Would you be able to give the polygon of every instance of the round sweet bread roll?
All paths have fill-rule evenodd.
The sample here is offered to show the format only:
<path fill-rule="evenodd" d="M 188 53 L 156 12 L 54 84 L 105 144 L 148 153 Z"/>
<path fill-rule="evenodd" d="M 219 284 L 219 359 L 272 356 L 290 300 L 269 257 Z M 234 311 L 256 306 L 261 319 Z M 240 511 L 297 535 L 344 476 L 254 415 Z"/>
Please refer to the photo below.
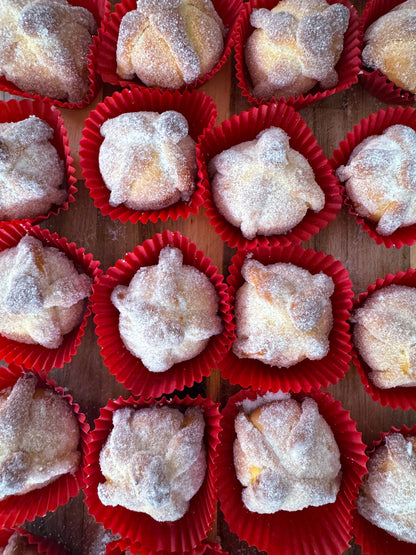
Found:
<path fill-rule="evenodd" d="M 104 139 L 99 151 L 99 168 L 106 186 L 111 192 L 109 200 L 110 205 L 115 206 L 122 204 L 134 210 L 159 210 L 180 201 L 188 201 L 195 188 L 197 171 L 195 143 L 188 133 L 188 122 L 183 115 L 175 111 L 162 112 L 127 112 L 104 122 L 100 131 Z"/>
<path fill-rule="evenodd" d="M 91 294 L 92 279 L 85 274 L 79 274 L 72 261 L 61 251 L 53 247 L 46 247 L 36 238 L 26 234 L 16 246 L 0 251 L 0 281 L 3 285 L 0 289 L 0 334 L 5 337 L 23 343 L 38 344 L 50 349 L 57 348 L 63 342 L 63 337 L 82 321 L 85 311 L 85 300 Z"/>
<path fill-rule="evenodd" d="M 218 298 L 215 288 L 206 275 L 192 266 L 184 265 L 182 251 L 168 245 L 160 251 L 158 265 L 143 267 L 138 270 L 128 286 L 120 285 L 115 287 L 111 296 L 111 301 L 119 311 L 119 329 L 122 340 L 126 347 L 132 354 L 140 359 L 146 368 L 152 372 L 164 372 L 176 363 L 192 359 L 204 350 L 212 336 L 219 334 L 222 329 L 222 322 L 218 312 Z"/>
<path fill-rule="evenodd" d="M 354 149 L 347 164 L 338 168 L 336 174 L 339 179 L 344 182 L 347 193 L 357 213 L 361 216 L 377 223 L 376 231 L 381 235 L 385 236 L 390 235 L 399 228 L 416 224 L 416 164 L 415 160 L 416 146 L 416 132 L 410 127 L 403 125 L 393 125 L 384 130 L 382 135 L 373 135 L 366 138 Z"/>
<path fill-rule="evenodd" d="M 362 53 L 363 65 L 374 70 L 378 69 L 390 80 L 400 87 L 416 94 L 416 36 L 415 32 L 416 22 L 416 0 L 408 0 L 400 4 L 378 19 L 367 28 L 364 37 L 365 46 Z"/>
<path fill-rule="evenodd" d="M 232 224 L 240 228 L 245 238 L 252 239 L 259 234 L 266 236 L 285 233 L 297 225 L 304 217 L 308 209 L 318 212 L 323 209 L 325 202 L 325 195 L 315 180 L 314 173 L 307 159 L 289 146 L 289 137 L 281 128 L 271 127 L 260 132 L 254 140 L 238 144 L 214 157 L 210 162 L 211 184 L 213 199 L 220 213 Z"/>
<path fill-rule="evenodd" d="M 130 510 L 148 514 L 154 519 L 160 522 L 179 520 L 188 510 L 190 499 L 198 492 L 204 480 L 206 469 L 206 454 L 204 444 L 204 432 L 205 426 L 203 412 L 197 407 L 187 408 L 184 413 L 173 407 L 161 406 L 154 406 L 147 408 L 135 409 L 128 407 L 116 410 L 113 416 L 113 427 L 100 454 L 100 468 L 106 480 L 98 485 L 98 497 L 104 505 L 115 506 L 120 505 Z"/>
<path fill-rule="evenodd" d="M 132 79 L 137 76 L 144 84 L 151 87 L 178 88 L 185 84 L 189 84 L 211 71 L 221 58 L 224 46 L 224 26 L 213 5 L 211 0 L 137 0 L 137 9 L 127 13 L 121 21 L 116 54 L 118 75 L 124 79 Z"/>
<path fill-rule="evenodd" d="M 74 103 L 81 101 L 88 92 L 88 56 L 93 34 L 97 32 L 97 25 L 92 14 L 84 8 L 70 5 L 66 0 L 2 0 L 0 14 L 0 34 L 2 47 L 0 51 L 0 74 L 24 91 Z"/>
<path fill-rule="evenodd" d="M 310 506 L 318 506 L 334 502 L 340 487 L 341 472 L 340 453 L 331 428 L 320 414 L 317 403 L 311 397 L 299 402 L 287 395 L 276 401 L 269 394 L 255 402 L 254 408 L 249 405 L 243 405 L 235 420 L 236 439 L 234 443 L 234 464 L 238 480 L 243 485 L 242 498 L 244 504 L 250 511 L 263 514 L 281 511 L 297 511 Z"/>
<path fill-rule="evenodd" d="M 255 29 L 248 39 L 245 48 L 245 61 L 254 87 L 253 92 L 254 96 L 268 99 L 274 96 L 287 98 L 305 93 L 318 83 L 323 88 L 332 88 L 338 83 L 338 75 L 335 68 L 343 49 L 344 34 L 348 27 L 350 13 L 348 8 L 338 3 L 330 5 L 324 0 L 282 0 L 271 10 L 263 8 L 253 10 L 249 21 Z"/>
<path fill-rule="evenodd" d="M 20 495 L 45 486 L 64 474 L 77 472 L 80 463 L 81 455 L 79 449 L 79 427 L 77 419 L 70 406 L 61 396 L 49 389 L 37 388 L 37 379 L 32 373 L 26 373 L 13 386 L 0 391 L 0 501 L 12 495 Z"/>
<path fill-rule="evenodd" d="M 350 321 L 355 324 L 353 332 L 353 342 L 358 352 L 371 369 L 369 377 L 376 387 L 386 389 L 400 386 L 409 387 L 416 386 L 416 291 L 414 287 L 392 284 L 376 291 L 370 295 L 362 306 L 354 311 Z"/>
<path fill-rule="evenodd" d="M 322 272 L 314 275 L 304 269 L 289 263 L 279 263 L 264 265 L 255 259 L 247 258 L 241 270 L 245 282 L 237 291 L 235 305 L 236 339 L 232 347 L 234 353 L 240 358 L 253 358 L 272 366 L 289 367 L 305 359 L 318 360 L 326 356 L 329 350 L 329 334 L 333 324 L 332 307 L 330 298 L 334 291 L 334 284 L 331 278 Z"/>
<path fill-rule="evenodd" d="M 64 186 L 64 165 L 55 148 L 49 141 L 53 137 L 54 131 L 46 122 L 35 116 L 20 121 L 0 124 L 0 220 L 6 220 L 32 218 L 48 212 L 52 205 L 61 205 L 67 198 L 67 192 Z"/>
<path fill-rule="evenodd" d="M 416 544 L 416 491 L 414 486 L 416 479 L 416 438 L 411 436 L 405 436 L 400 433 L 392 433 L 387 435 L 383 444 L 377 447 L 367 463 L 368 474 L 364 476 L 357 501 L 357 509 L 359 514 L 376 526 L 384 530 L 400 541 Z"/>

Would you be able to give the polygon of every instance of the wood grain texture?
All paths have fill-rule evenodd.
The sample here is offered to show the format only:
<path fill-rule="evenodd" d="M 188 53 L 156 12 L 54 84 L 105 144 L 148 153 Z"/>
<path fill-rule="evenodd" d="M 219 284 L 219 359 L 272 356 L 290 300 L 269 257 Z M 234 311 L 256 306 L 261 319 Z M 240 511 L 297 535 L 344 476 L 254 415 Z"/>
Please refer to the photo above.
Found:
<path fill-rule="evenodd" d="M 138 244 L 165 229 L 176 230 L 187 236 L 205 252 L 226 276 L 231 257 L 236 251 L 224 245 L 211 227 L 202 208 L 198 215 L 174 222 L 151 224 L 123 224 L 102 215 L 95 207 L 82 180 L 79 165 L 79 141 L 84 121 L 90 110 L 105 96 L 117 89 L 105 86 L 92 107 L 79 111 L 63 111 L 76 168 L 78 192 L 68 211 L 46 221 L 42 225 L 83 247 L 100 261 L 104 272 Z M 389 249 L 375 244 L 361 229 L 344 208 L 332 223 L 304 245 L 331 254 L 342 262 L 349 271 L 355 294 L 365 290 L 368 284 L 389 272 L 393 273 L 416 265 L 416 248 Z M 100 408 L 105 405 L 108 399 L 130 394 L 109 373 L 102 361 L 96 340 L 93 321 L 91 317 L 84 337 L 74 360 L 62 369 L 52 371 L 51 376 L 71 393 L 92 426 Z M 352 89 L 339 93 L 301 111 L 301 115 L 314 133 L 325 154 L 328 158 L 349 130 L 363 118 L 385 106 L 371 96 L 359 85 L 355 85 Z M 356 421 L 365 441 L 370 442 L 392 426 L 416 425 L 416 412 L 383 408 L 366 394 L 355 370 L 352 366 L 345 379 L 328 390 L 338 399 Z M 87 513 L 82 494 L 55 512 L 26 525 L 30 530 L 40 534 L 49 535 L 62 541 L 73 555 L 84 555 L 97 553 L 96 545 L 101 541 L 103 531 Z M 223 69 L 201 89 L 214 98 L 218 108 L 217 124 L 232 115 L 250 107 L 237 86 L 233 68 L 233 60 L 229 60 Z M 224 404 L 238 388 L 221 379 L 218 370 L 213 369 L 211 377 L 201 386 L 194 388 L 193 393 L 202 391 Z M 240 541 L 229 531 L 220 514 L 217 526 L 212 533 L 231 554 L 253 554 L 259 552 Z M 353 546 L 345 553 L 358 555 L 360 551 L 357 546 Z M 360 13 L 365 2 L 360 0 L 354 2 Z M 10 96 L 3 94 L 4 100 Z"/>

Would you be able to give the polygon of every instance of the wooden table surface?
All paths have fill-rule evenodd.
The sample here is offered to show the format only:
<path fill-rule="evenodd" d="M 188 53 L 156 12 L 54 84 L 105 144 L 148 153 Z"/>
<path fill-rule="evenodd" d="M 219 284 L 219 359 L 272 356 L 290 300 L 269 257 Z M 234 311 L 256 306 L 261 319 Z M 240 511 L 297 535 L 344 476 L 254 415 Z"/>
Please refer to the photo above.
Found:
<path fill-rule="evenodd" d="M 78 151 L 83 123 L 88 114 L 104 96 L 111 94 L 116 88 L 105 85 L 93 105 L 81 111 L 62 110 L 67 128 L 72 154 L 75 160 L 78 192 L 76 198 L 67 211 L 46 221 L 42 225 L 84 248 L 100 261 L 104 272 L 138 244 L 164 230 L 180 231 L 198 245 L 213 261 L 226 276 L 229 263 L 235 251 L 224 244 L 211 228 L 203 210 L 187 219 L 153 224 L 124 224 L 104 216 L 95 208 L 81 177 Z M 349 272 L 355 295 L 362 291 L 378 278 L 414 266 L 416 262 L 416 247 L 390 248 L 379 246 L 364 233 L 353 217 L 344 208 L 331 224 L 303 246 L 331 254 L 342 262 Z M 76 357 L 62 369 L 54 370 L 49 374 L 58 384 L 67 388 L 86 415 L 91 425 L 109 398 L 130 395 L 115 379 L 103 364 L 96 340 L 93 321 L 91 316 Z M 370 95 L 357 83 L 350 89 L 327 98 L 301 111 L 301 115 L 312 130 L 328 159 L 342 139 L 361 119 L 386 106 Z M 363 436 L 364 442 L 370 442 L 392 426 L 416 425 L 416 412 L 383 408 L 366 394 L 355 369 L 351 367 L 345 378 L 329 390 L 351 414 Z M 57 511 L 27 524 L 27 528 L 40 535 L 49 535 L 61 541 L 73 555 L 97 555 L 103 531 L 86 512 L 82 493 Z M 236 83 L 232 59 L 214 78 L 201 88 L 214 99 L 218 110 L 217 124 L 249 107 Z M 221 542 L 224 549 L 232 554 L 259 553 L 231 534 L 219 513 L 215 529 L 211 532 L 211 538 Z M 214 368 L 211 375 L 198 390 L 224 403 L 238 388 L 221 379 L 218 371 Z M 352 0 L 361 15 L 364 0 Z M 357 546 L 353 546 L 346 552 L 350 555 L 362 553 Z M 5 93 L 0 96 L 5 99 L 11 98 Z"/>

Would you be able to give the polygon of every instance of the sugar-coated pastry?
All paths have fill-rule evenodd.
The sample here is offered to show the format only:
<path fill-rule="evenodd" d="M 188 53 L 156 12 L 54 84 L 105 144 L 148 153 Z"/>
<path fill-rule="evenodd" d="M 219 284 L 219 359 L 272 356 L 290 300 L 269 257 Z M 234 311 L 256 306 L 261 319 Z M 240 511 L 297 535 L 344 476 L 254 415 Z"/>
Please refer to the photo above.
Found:
<path fill-rule="evenodd" d="M 212 336 L 222 332 L 222 323 L 218 311 L 218 300 L 215 288 L 206 275 L 192 266 L 184 265 L 182 252 L 176 248 L 168 246 L 161 250 L 158 264 L 140 268 L 136 273 L 128 286 L 120 285 L 115 287 L 111 297 L 112 302 L 120 312 L 119 327 L 121 337 L 126 347 L 132 354 L 141 359 L 142 363 L 152 372 L 162 372 L 170 368 L 176 363 L 191 359 L 203 351 Z"/>
<path fill-rule="evenodd" d="M 100 467 L 106 481 L 98 485 L 98 495 L 103 505 L 122 506 L 133 511 L 148 513 L 153 519 L 161 522 L 178 520 L 188 511 L 190 500 L 200 488 L 204 480 L 206 469 L 206 454 L 204 446 L 204 418 L 202 410 L 197 407 L 187 408 L 184 413 L 175 408 L 166 406 L 160 407 L 155 406 L 136 410 L 129 407 L 116 410 L 113 416 L 113 428 L 100 454 Z"/>
<path fill-rule="evenodd" d="M 334 284 L 331 278 L 322 272 L 314 275 L 304 269 L 289 263 L 279 263 L 264 265 L 256 260 L 247 258 L 241 270 L 245 282 L 236 292 L 235 313 L 237 338 L 232 347 L 234 353 L 240 358 L 254 358 L 272 366 L 289 367 L 305 359 L 318 360 L 326 356 L 329 350 L 328 336 L 333 324 L 332 307 L 330 298 L 334 290 Z"/>
<path fill-rule="evenodd" d="M 188 201 L 194 191 L 197 172 L 195 143 L 188 133 L 188 122 L 183 115 L 175 111 L 168 111 L 161 113 L 146 111 L 126 113 L 104 122 L 100 130 L 104 140 L 100 147 L 99 156 L 100 171 L 107 188 L 111 191 L 109 202 L 113 207 L 124 203 L 128 208 L 138 210 L 159 210 L 180 201 Z"/>
<path fill-rule="evenodd" d="M 307 159 L 289 146 L 289 136 L 281 128 L 271 127 L 260 132 L 254 140 L 238 144 L 214 157 L 210 164 L 210 170 L 213 175 L 211 183 L 213 199 L 220 213 L 231 223 L 240 228 L 245 238 L 252 239 L 259 234 L 268 236 L 287 232 L 297 225 L 304 217 L 308 209 L 319 211 L 323 209 L 325 202 L 325 195 L 315 180 L 314 173 Z"/>
<path fill-rule="evenodd" d="M 87 9 L 77 6 L 72 6 L 65 0 L 0 0 L 0 39 L 2 47 L 0 51 L 0 74 L 24 91 L 43 95 L 73 103 L 81 101 L 88 92 L 88 56 L 93 34 L 97 28 L 93 15 Z"/>
<path fill-rule="evenodd" d="M 41 241 L 26 234 L 16 246 L 0 252 L 0 281 L 3 285 L 0 289 L 0 334 L 7 338 L 23 343 L 38 344 L 51 349 L 57 348 L 62 342 L 64 335 L 69 332 L 82 321 L 85 310 L 85 300 L 91 293 L 92 279 L 85 274 L 79 274 L 71 260 L 61 251 L 53 247 L 43 246 Z"/>
<path fill-rule="evenodd" d="M 400 433 L 392 433 L 386 436 L 384 443 L 377 447 L 367 463 L 368 473 L 364 477 L 357 501 L 357 509 L 359 514 L 376 526 L 386 531 L 400 541 L 416 543 L 416 492 L 415 488 L 416 476 L 416 438 L 411 436 L 404 436 Z"/>
<path fill-rule="evenodd" d="M 81 456 L 79 449 L 79 426 L 75 415 L 66 400 L 52 390 L 37 388 L 37 378 L 29 372 L 19 379 L 14 386 L 0 391 L 0 501 L 12 495 L 21 495 L 33 490 L 44 487 L 66 473 L 75 473 L 79 467 Z"/>
<path fill-rule="evenodd" d="M 27 540 L 24 536 L 20 536 L 18 532 L 14 532 L 9 538 L 6 546 L 0 547 L 0 555 L 45 555 L 45 551 L 38 551 L 37 547 L 29 544 Z"/>
<path fill-rule="evenodd" d="M 282 0 L 271 10 L 263 8 L 253 10 L 249 21 L 255 29 L 248 39 L 245 49 L 245 60 L 254 88 L 253 92 L 254 96 L 267 98 L 296 96 L 308 92 L 317 82 L 323 88 L 332 88 L 338 83 L 338 75 L 335 68 L 343 49 L 344 34 L 348 27 L 349 19 L 349 9 L 338 3 L 330 5 L 324 0 Z"/>
<path fill-rule="evenodd" d="M 416 288 L 402 285 L 391 284 L 376 291 L 370 295 L 362 306 L 354 311 L 351 320 L 354 324 L 353 341 L 358 352 L 371 369 L 369 377 L 376 386 L 383 389 L 400 386 L 411 387 L 416 386 Z"/>
<path fill-rule="evenodd" d="M 381 235 L 390 235 L 399 228 L 411 225 L 416 223 L 416 132 L 410 127 L 403 125 L 393 125 L 385 130 L 382 135 L 373 135 L 363 140 L 353 151 L 347 164 L 339 167 L 336 173 L 338 178 L 345 183 L 347 193 L 353 204 L 355 210 L 362 217 L 368 218 L 377 223 L 376 231 Z"/>
<path fill-rule="evenodd" d="M 416 35 L 415 31 L 416 23 L 416 0 L 408 0 L 400 4 L 378 19 L 367 28 L 364 37 L 365 46 L 362 53 L 363 65 L 374 70 L 378 69 L 397 86 L 416 94 Z"/>
<path fill-rule="evenodd" d="M 283 395 L 281 399 L 275 400 L 268 394 L 257 402 L 254 409 L 244 403 L 235 420 L 236 439 L 234 443 L 234 463 L 238 480 L 243 485 L 242 498 L 244 504 L 250 511 L 258 513 L 274 513 L 280 510 L 297 511 L 310 506 L 318 506 L 334 502 L 339 491 L 341 472 L 340 455 L 338 447 L 331 429 L 319 412 L 318 404 L 312 398 L 305 398 L 301 403 L 287 395 Z"/>
<path fill-rule="evenodd" d="M 64 165 L 55 148 L 49 141 L 53 137 L 54 131 L 46 122 L 35 116 L 20 121 L 0 124 L 0 220 L 6 220 L 31 218 L 48 212 L 52 206 L 61 204 L 67 199 L 67 192 L 64 186 Z"/>
<path fill-rule="evenodd" d="M 223 38 L 224 26 L 213 5 L 211 0 L 137 0 L 137 9 L 127 13 L 121 21 L 116 54 L 118 75 L 124 79 L 133 79 L 137 76 L 145 85 L 153 87 L 178 88 L 185 84 L 189 84 L 211 71 L 221 58 L 224 46 Z"/>

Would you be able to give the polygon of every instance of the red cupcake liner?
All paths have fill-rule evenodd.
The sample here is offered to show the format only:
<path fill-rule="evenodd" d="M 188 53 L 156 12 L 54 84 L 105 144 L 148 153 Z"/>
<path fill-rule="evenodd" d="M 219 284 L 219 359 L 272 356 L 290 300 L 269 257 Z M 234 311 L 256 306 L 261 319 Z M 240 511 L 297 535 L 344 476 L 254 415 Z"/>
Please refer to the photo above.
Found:
<path fill-rule="evenodd" d="M 40 555 L 68 555 L 67 550 L 61 545 L 49 539 L 36 536 L 28 532 L 22 528 L 15 528 L 13 529 L 6 529 L 0 530 L 0 547 L 5 547 L 9 539 L 16 531 L 27 539 L 28 543 L 31 547 L 35 547 Z"/>
<path fill-rule="evenodd" d="M 0 334 L 0 359 L 4 359 L 8 363 L 13 363 L 39 371 L 48 371 L 54 368 L 62 368 L 65 363 L 70 362 L 71 358 L 75 354 L 84 334 L 88 317 L 91 312 L 90 304 L 88 305 L 82 322 L 69 333 L 65 335 L 63 343 L 56 349 L 49 349 L 37 344 L 27 344 L 8 339 Z M 24 235 L 29 235 L 37 238 L 46 246 L 53 246 L 64 252 L 68 258 L 72 260 L 77 268 L 95 280 L 102 272 L 98 267 L 100 263 L 92 258 L 92 254 L 85 254 L 84 248 L 77 248 L 74 242 L 69 243 L 67 239 L 40 227 L 30 225 L 26 222 L 22 223 L 11 222 L 3 225 L 0 229 L 0 251 L 16 246 Z"/>
<path fill-rule="evenodd" d="M 7 528 L 22 524 L 26 521 L 33 521 L 36 517 L 45 516 L 47 512 L 56 510 L 58 506 L 66 504 L 71 498 L 76 496 L 84 485 L 83 470 L 89 427 L 84 414 L 80 412 L 79 405 L 73 402 L 73 398 L 64 392 L 63 388 L 57 387 L 55 381 L 46 378 L 45 372 L 37 372 L 29 370 L 38 377 L 38 388 L 52 389 L 62 397 L 71 407 L 78 421 L 80 429 L 80 448 L 82 456 L 80 466 L 75 474 L 68 473 L 58 478 L 51 483 L 39 489 L 33 490 L 23 495 L 14 495 L 0 501 L 0 528 Z M 26 370 L 15 365 L 0 368 L 0 390 L 13 386 Z"/>
<path fill-rule="evenodd" d="M 124 555 L 129 548 L 131 555 L 141 554 L 139 555 L 172 555 L 172 552 L 162 551 L 155 551 L 144 549 L 139 543 L 132 544 L 127 540 L 119 540 L 107 545 L 105 555 Z M 221 545 L 210 542 L 203 542 L 203 543 L 191 551 L 183 552 L 175 552 L 175 555 L 219 555 L 217 554 L 224 555 L 228 552 L 222 551 Z"/>
<path fill-rule="evenodd" d="M 357 369 L 366 392 L 371 396 L 374 401 L 380 402 L 382 406 L 391 406 L 393 409 L 400 408 L 407 410 L 411 409 L 416 410 L 416 387 L 398 387 L 387 389 L 382 389 L 375 386 L 369 377 L 371 369 L 361 357 L 353 344 L 352 353 L 352 360 Z M 416 287 L 416 269 L 410 268 L 405 272 L 400 271 L 395 274 L 388 274 L 383 278 L 377 279 L 375 283 L 368 286 L 367 291 L 360 294 L 353 302 L 353 310 L 362 306 L 366 300 L 373 292 L 389 285 L 393 283 L 412 287 Z"/>
<path fill-rule="evenodd" d="M 204 377 L 209 375 L 211 368 L 215 367 L 229 349 L 232 336 L 232 326 L 229 306 L 228 289 L 223 278 L 202 251 L 197 250 L 197 246 L 179 233 L 166 230 L 161 234 L 157 234 L 151 239 L 147 240 L 121 259 L 103 275 L 93 287 L 92 304 L 98 341 L 105 364 L 120 383 L 137 395 L 158 397 L 166 393 L 192 386 L 196 382 L 201 382 Z M 111 301 L 111 295 L 115 286 L 120 284 L 128 285 L 139 268 L 158 264 L 160 250 L 169 244 L 183 251 L 184 264 L 193 266 L 205 274 L 215 287 L 219 300 L 219 313 L 223 322 L 223 332 L 212 337 L 204 351 L 192 359 L 176 364 L 165 372 L 150 372 L 125 346 L 120 336 L 119 327 L 119 312 Z"/>
<path fill-rule="evenodd" d="M 366 90 L 372 95 L 382 101 L 389 104 L 400 104 L 405 105 L 414 104 L 416 100 L 415 95 L 407 91 L 396 85 L 390 80 L 379 70 L 368 70 L 363 68 L 359 74 L 360 81 Z M 366 4 L 360 22 L 364 35 L 366 30 L 371 24 L 397 6 L 406 0 L 369 0 Z"/>
<path fill-rule="evenodd" d="M 180 201 L 161 210 L 151 210 L 141 211 L 128 208 L 124 204 L 114 207 L 109 204 L 110 190 L 106 187 L 100 172 L 98 159 L 100 147 L 104 139 L 100 134 L 101 125 L 108 119 L 113 118 L 123 113 L 135 111 L 152 111 L 163 112 L 169 110 L 175 110 L 183 114 L 189 123 L 189 134 L 196 142 L 205 129 L 209 129 L 214 125 L 217 114 L 216 107 L 211 98 L 204 93 L 194 91 L 176 92 L 152 90 L 124 89 L 121 93 L 117 92 L 108 97 L 93 110 L 86 121 L 80 145 L 80 162 L 83 177 L 96 206 L 104 215 L 108 215 L 113 220 L 118 219 L 124 223 L 128 221 L 135 223 L 139 221 L 143 223 L 161 221 L 166 222 L 169 217 L 175 221 L 180 217 L 186 218 L 191 214 L 196 214 L 203 203 L 203 188 L 200 183 L 196 183 L 195 191 L 189 201 Z"/>
<path fill-rule="evenodd" d="M 331 222 L 341 209 L 342 201 L 339 184 L 328 161 L 306 123 L 294 109 L 286 104 L 280 103 L 252 108 L 232 117 L 213 129 L 204 133 L 197 148 L 197 159 L 200 179 L 205 187 L 205 203 L 206 213 L 217 234 L 231 247 L 242 249 L 251 249 L 257 246 L 286 246 L 308 240 Z M 325 194 L 325 206 L 320 212 L 308 211 L 302 221 L 291 230 L 284 234 L 265 236 L 260 234 L 250 241 L 244 237 L 240 229 L 229 222 L 220 214 L 212 198 L 207 166 L 212 157 L 237 144 L 254 139 L 259 132 L 272 126 L 281 127 L 290 137 L 290 146 L 306 157 L 314 172 L 316 181 Z"/>
<path fill-rule="evenodd" d="M 353 510 L 353 534 L 355 537 L 355 541 L 361 548 L 363 554 L 370 555 L 415 555 L 416 551 L 416 545 L 396 539 L 390 534 L 374 525 L 360 515 L 356 509 Z M 416 426 L 410 428 L 403 426 L 399 429 L 393 426 L 388 433 L 382 432 L 379 440 L 375 441 L 367 453 L 370 459 L 376 448 L 384 442 L 387 435 L 398 432 L 404 435 L 410 435 L 412 436 L 416 434 Z"/>
<path fill-rule="evenodd" d="M 254 399 L 263 395 L 265 391 L 244 390 L 230 398 L 222 414 L 222 424 L 223 430 L 220 435 L 220 444 L 218 448 L 218 472 L 216 482 L 221 509 L 231 530 L 250 545 L 271 555 L 340 555 L 349 547 L 348 543 L 351 538 L 351 515 L 358 492 L 358 488 L 366 469 L 365 447 L 350 415 L 329 393 L 317 392 L 306 395 L 302 393 L 294 396 L 300 402 L 305 396 L 312 397 L 319 405 L 319 411 L 331 428 L 340 451 L 342 471 L 342 480 L 336 502 L 318 507 L 309 507 L 297 512 L 279 511 L 273 514 L 260 514 L 250 512 L 242 502 L 242 486 L 236 476 L 233 459 L 233 444 L 236 437 L 234 422 L 239 410 L 239 404 L 245 399 Z"/>
<path fill-rule="evenodd" d="M 136 9 L 137 5 L 137 0 L 122 0 L 116 6 L 115 12 L 108 14 L 98 35 L 100 55 L 98 59 L 98 71 L 104 82 L 124 87 L 148 89 L 137 77 L 133 80 L 123 80 L 117 73 L 116 53 L 120 24 L 123 17 L 128 12 Z M 221 58 L 214 68 L 208 73 L 194 82 L 179 88 L 182 90 L 194 88 L 198 88 L 214 76 L 223 66 L 226 62 L 230 54 L 235 41 L 236 33 L 235 25 L 242 6 L 242 0 L 212 0 L 215 9 L 222 20 L 227 31 L 224 41 L 224 50 Z"/>
<path fill-rule="evenodd" d="M 153 398 L 136 400 L 132 396 L 127 400 L 121 397 L 117 400 L 110 400 L 104 409 L 100 409 L 100 416 L 95 422 L 95 430 L 89 434 L 85 470 L 85 502 L 91 514 L 108 529 L 129 541 L 129 546 L 136 544 L 142 549 L 174 553 L 192 553 L 206 537 L 214 519 L 216 504 L 216 491 L 214 485 L 214 478 L 216 471 L 217 448 L 221 429 L 218 405 L 213 403 L 211 399 L 205 399 L 199 396 L 194 400 L 187 396 L 182 400 L 176 397 L 168 401 L 165 397 L 158 401 Z M 173 406 L 179 408 L 198 406 L 204 411 L 205 423 L 205 443 L 207 451 L 207 470 L 204 482 L 199 490 L 191 500 L 189 510 L 181 519 L 173 522 L 158 522 L 146 514 L 132 511 L 120 506 L 114 507 L 104 506 L 98 498 L 97 490 L 98 484 L 104 481 L 99 464 L 99 454 L 112 428 L 113 412 L 120 408 L 130 406 L 141 408 L 154 404 Z"/>
<path fill-rule="evenodd" d="M 25 221 L 33 225 L 61 212 L 67 210 L 69 203 L 75 200 L 74 196 L 77 191 L 76 185 L 76 178 L 74 177 L 75 169 L 73 165 L 67 132 L 59 110 L 52 109 L 50 105 L 44 102 L 36 100 L 35 101 L 27 100 L 17 101 L 13 99 L 7 102 L 0 101 L 0 123 L 20 121 L 26 119 L 31 115 L 35 115 L 48 123 L 54 131 L 54 136 L 50 141 L 57 151 L 60 158 L 65 164 L 65 168 L 66 188 L 68 192 L 68 199 L 61 205 L 56 205 L 52 206 L 48 213 L 37 217 L 14 221 Z"/>
<path fill-rule="evenodd" d="M 410 107 L 404 108 L 399 106 L 394 108 L 389 107 L 385 110 L 380 110 L 376 113 L 371 114 L 354 127 L 352 132 L 349 132 L 344 140 L 340 142 L 339 147 L 333 153 L 330 163 L 335 171 L 339 166 L 347 164 L 350 157 L 355 147 L 368 137 L 372 135 L 380 135 L 384 130 L 393 125 L 400 124 L 410 127 L 416 131 L 416 110 Z M 376 231 L 377 223 L 358 215 L 354 208 L 352 203 L 347 194 L 344 185 L 340 184 L 344 198 L 344 204 L 349 208 L 349 212 L 355 216 L 357 223 L 359 223 L 364 231 L 379 245 L 383 244 L 388 248 L 395 247 L 400 249 L 404 245 L 412 246 L 416 241 L 416 224 L 400 228 L 388 236 L 382 236 Z"/>
<path fill-rule="evenodd" d="M 244 50 L 246 42 L 254 30 L 250 23 L 250 16 L 253 10 L 262 8 L 271 9 L 277 5 L 278 0 L 251 0 L 244 4 L 236 24 L 235 60 L 238 83 L 243 95 L 250 102 L 256 104 L 273 103 L 278 101 L 286 103 L 298 110 L 302 109 L 315 102 L 336 93 L 349 88 L 358 82 L 358 75 L 361 65 L 361 53 L 362 35 L 360 23 L 356 10 L 349 0 L 327 0 L 328 4 L 341 3 L 350 10 L 350 19 L 348 28 L 344 36 L 344 47 L 340 59 L 335 67 L 339 77 L 338 83 L 335 87 L 322 90 L 317 84 L 310 92 L 297 96 L 292 96 L 286 100 L 284 97 L 267 99 L 253 96 L 253 85 L 245 61 Z"/>
<path fill-rule="evenodd" d="M 20 90 L 16 85 L 6 79 L 4 76 L 0 77 L 0 90 L 11 94 L 37 100 L 45 101 L 55 106 L 68 109 L 79 109 L 84 108 L 90 104 L 97 95 L 101 85 L 99 74 L 97 72 L 98 44 L 98 35 L 95 35 L 90 47 L 90 52 L 88 56 L 89 88 L 86 97 L 81 101 L 77 103 L 71 103 L 45 96 Z M 110 10 L 110 2 L 107 0 L 68 0 L 68 3 L 74 6 L 80 6 L 85 8 L 92 13 L 98 25 L 100 28 L 101 22 Z"/>
<path fill-rule="evenodd" d="M 235 295 L 237 290 L 244 282 L 241 272 L 242 266 L 248 254 L 263 264 L 270 264 L 280 262 L 291 263 L 307 270 L 313 274 L 323 272 L 332 278 L 335 288 L 331 299 L 333 315 L 333 326 L 329 335 L 330 348 L 328 353 L 322 360 L 312 360 L 306 359 L 288 368 L 273 367 L 255 359 L 239 358 L 230 350 L 219 365 L 222 377 L 227 379 L 233 384 L 265 390 L 289 392 L 307 392 L 336 383 L 344 377 L 349 368 L 351 341 L 348 321 L 352 304 L 352 285 L 347 271 L 340 262 L 329 255 L 309 249 L 305 250 L 298 245 L 288 247 L 259 248 L 249 252 L 240 251 L 232 258 L 228 280 L 231 311 L 234 312 Z"/>

